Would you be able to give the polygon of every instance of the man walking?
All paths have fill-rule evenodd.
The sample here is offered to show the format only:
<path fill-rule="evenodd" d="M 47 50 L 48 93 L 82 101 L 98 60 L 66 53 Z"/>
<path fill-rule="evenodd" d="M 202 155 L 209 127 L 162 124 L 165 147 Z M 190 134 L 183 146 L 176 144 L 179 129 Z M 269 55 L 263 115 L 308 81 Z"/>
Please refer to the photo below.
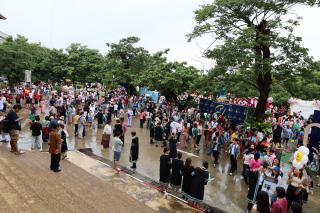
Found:
<path fill-rule="evenodd" d="M 237 160 L 238 156 L 240 153 L 240 148 L 237 142 L 238 140 L 239 139 L 234 139 L 232 144 L 231 144 L 229 148 L 230 164 L 231 166 L 229 175 L 232 176 L 235 170 L 236 171 L 237 169 Z"/>
<path fill-rule="evenodd" d="M 9 128 L 10 142 L 11 148 L 11 152 L 12 152 L 16 154 L 25 154 L 23 153 L 25 152 L 19 151 L 18 146 L 19 132 L 21 129 L 20 120 L 21 122 L 22 118 L 19 118 L 17 113 L 21 110 L 21 106 L 19 105 L 14 105 L 12 110 L 7 114 L 6 119 L 8 122 Z"/>

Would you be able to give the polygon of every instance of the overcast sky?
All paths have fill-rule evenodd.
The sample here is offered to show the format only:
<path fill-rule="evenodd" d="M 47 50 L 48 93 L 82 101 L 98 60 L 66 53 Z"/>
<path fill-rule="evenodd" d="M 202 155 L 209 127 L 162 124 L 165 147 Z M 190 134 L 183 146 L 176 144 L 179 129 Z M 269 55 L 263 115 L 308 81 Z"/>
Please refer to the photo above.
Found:
<path fill-rule="evenodd" d="M 141 38 L 139 45 L 142 46 L 152 53 L 161 50 L 170 48 L 169 60 L 186 61 L 191 65 L 198 67 L 200 69 L 209 69 L 214 63 L 201 57 L 203 50 L 209 45 L 211 41 L 210 37 L 200 38 L 188 44 L 185 35 L 191 32 L 195 24 L 194 19 L 194 12 L 201 4 L 212 2 L 212 0 L 0 0 L 0 13 L 8 19 L 0 22 L 0 30 L 6 33 L 14 36 L 20 34 L 27 37 L 33 42 L 39 42 L 48 47 L 65 48 L 71 43 L 81 43 L 105 53 L 107 49 L 105 43 L 117 42 L 122 38 L 129 36 L 137 36 Z M 303 19 L 300 27 L 296 29 L 296 34 L 303 37 L 303 45 L 310 49 L 310 54 L 320 60 L 320 28 L 317 23 L 320 19 L 320 8 L 312 8 L 300 7 L 295 10 Z"/>

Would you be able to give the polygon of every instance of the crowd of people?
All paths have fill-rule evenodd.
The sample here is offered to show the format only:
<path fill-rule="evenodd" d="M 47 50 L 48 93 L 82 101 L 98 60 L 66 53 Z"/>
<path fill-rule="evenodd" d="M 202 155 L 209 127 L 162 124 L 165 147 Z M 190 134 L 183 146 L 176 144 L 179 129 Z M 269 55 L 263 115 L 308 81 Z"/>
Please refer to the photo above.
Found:
<path fill-rule="evenodd" d="M 162 95 L 157 101 L 148 96 L 129 96 L 123 87 L 112 90 L 104 90 L 100 84 L 87 84 L 82 88 L 67 90 L 63 90 L 59 93 L 53 90 L 53 86 L 48 83 L 28 86 L 17 86 L 14 96 L 8 91 L 0 94 L 0 120 L 3 143 L 10 140 L 11 151 L 17 154 L 22 154 L 17 145 L 22 118 L 17 116 L 22 106 L 29 109 L 30 129 L 34 140 L 31 149 L 43 150 L 42 142 L 49 142 L 51 157 L 51 169 L 56 172 L 60 171 L 59 161 L 67 157 L 67 140 L 68 132 L 65 127 L 71 125 L 74 130 L 72 134 L 79 138 L 86 138 L 86 132 L 94 128 L 99 128 L 103 129 L 101 144 L 104 149 L 109 149 L 111 142 L 114 155 L 114 168 L 118 173 L 121 169 L 117 164 L 121 157 L 122 148 L 126 143 L 125 133 L 134 125 L 133 117 L 138 116 L 140 128 L 147 128 L 150 133 L 150 144 L 163 147 L 163 153 L 160 157 L 160 182 L 164 191 L 171 189 L 175 193 L 182 192 L 183 198 L 195 201 L 203 201 L 205 185 L 212 180 L 208 171 L 210 164 L 213 170 L 221 163 L 222 156 L 227 156 L 229 160 L 229 175 L 233 177 L 238 171 L 238 164 L 242 164 L 241 178 L 248 187 L 248 211 L 263 212 L 286 212 L 279 209 L 290 209 L 295 213 L 306 202 L 313 185 L 308 171 L 304 168 L 300 170 L 293 168 L 286 174 L 280 166 L 282 152 L 290 152 L 303 145 L 304 128 L 312 119 L 306 119 L 298 114 L 290 115 L 287 111 L 278 110 L 276 106 L 270 109 L 270 115 L 267 121 L 271 127 L 271 132 L 261 128 L 247 128 L 243 126 L 237 126 L 227 117 L 214 114 L 204 113 L 195 108 L 188 108 L 180 109 L 178 104 L 174 104 L 168 101 Z M 135 131 L 131 131 L 130 167 L 136 170 L 139 157 L 139 139 Z M 181 152 L 177 148 L 197 155 L 203 151 L 211 157 L 211 161 L 203 161 L 202 167 L 193 167 L 191 157 L 183 161 Z M 276 185 L 275 194 L 270 194 L 264 187 L 266 180 Z M 6 114 L 6 108 L 13 103 L 12 109 Z M 270 208 L 260 208 L 267 203 Z M 314 150 L 319 156 L 320 150 Z"/>

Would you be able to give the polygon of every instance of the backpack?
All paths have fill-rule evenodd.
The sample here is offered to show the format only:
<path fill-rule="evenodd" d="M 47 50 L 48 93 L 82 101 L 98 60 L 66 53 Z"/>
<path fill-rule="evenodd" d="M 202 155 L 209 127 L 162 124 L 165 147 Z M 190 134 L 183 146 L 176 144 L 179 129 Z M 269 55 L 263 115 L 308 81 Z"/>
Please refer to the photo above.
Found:
<path fill-rule="evenodd" d="M 6 115 L 5 117 L 2 121 L 3 128 L 2 129 L 4 133 L 9 133 L 13 128 L 14 130 L 14 123 L 10 121 L 7 117 Z"/>

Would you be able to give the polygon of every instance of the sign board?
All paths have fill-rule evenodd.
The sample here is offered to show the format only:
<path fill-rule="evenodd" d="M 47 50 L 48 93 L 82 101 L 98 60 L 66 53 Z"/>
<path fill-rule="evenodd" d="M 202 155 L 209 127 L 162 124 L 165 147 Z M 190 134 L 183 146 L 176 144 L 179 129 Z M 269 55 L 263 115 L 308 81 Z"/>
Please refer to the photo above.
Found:
<path fill-rule="evenodd" d="M 272 195 L 274 195 L 276 191 L 276 188 L 278 185 L 275 180 L 275 179 L 270 177 L 266 177 L 265 179 L 264 177 L 263 185 L 261 190 L 267 192 L 269 196 L 269 201 L 271 204 L 271 199 Z"/>
<path fill-rule="evenodd" d="M 25 82 L 31 83 L 31 71 L 29 70 L 25 70 Z"/>
<path fill-rule="evenodd" d="M 233 124 L 240 124 L 245 122 L 247 112 L 246 107 L 233 104 L 224 103 L 211 101 L 211 100 L 204 99 L 200 99 L 199 108 L 202 114 L 203 113 L 208 113 L 216 115 L 218 117 L 222 116 L 222 115 L 230 119 Z"/>

